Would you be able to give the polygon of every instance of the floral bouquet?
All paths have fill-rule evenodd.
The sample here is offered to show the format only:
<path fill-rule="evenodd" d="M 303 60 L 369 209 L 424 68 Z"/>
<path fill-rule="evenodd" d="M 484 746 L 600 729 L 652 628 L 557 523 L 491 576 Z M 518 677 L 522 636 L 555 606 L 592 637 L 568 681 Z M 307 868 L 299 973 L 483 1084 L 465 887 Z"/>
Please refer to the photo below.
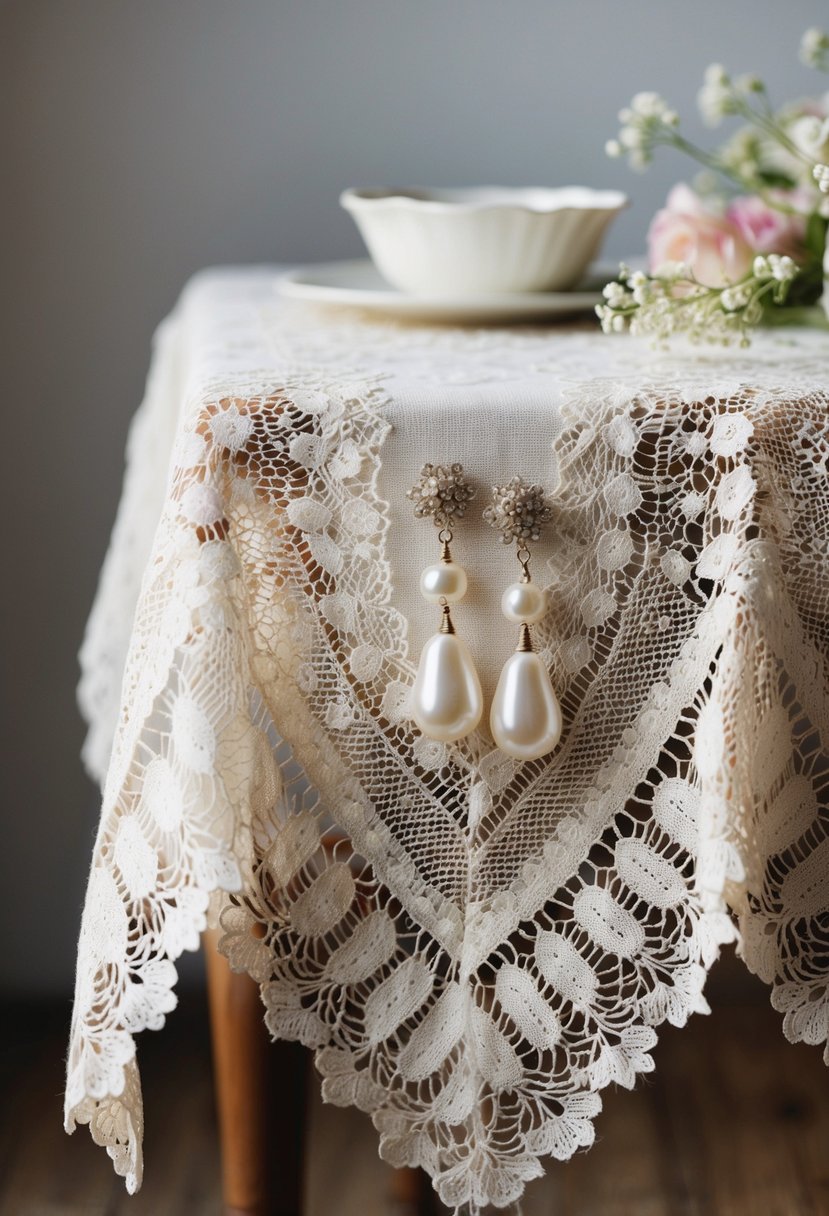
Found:
<path fill-rule="evenodd" d="M 646 169 L 659 145 L 674 147 L 704 166 L 693 188 L 681 183 L 672 190 L 664 208 L 653 219 L 648 234 L 649 272 L 632 272 L 623 265 L 618 279 L 604 287 L 604 303 L 596 307 L 604 331 L 643 333 L 662 341 L 679 332 L 696 341 L 726 343 L 735 339 L 746 345 L 752 326 L 778 321 L 826 324 L 829 317 L 829 250 L 826 243 L 829 207 L 829 95 L 772 108 L 764 83 L 754 75 L 731 78 L 720 64 L 708 67 L 698 101 L 703 117 L 713 127 L 730 115 L 744 122 L 717 150 L 707 152 L 682 136 L 678 114 L 657 93 L 638 93 L 620 115 L 621 131 L 605 148 L 610 157 L 627 156 L 633 169 Z M 829 34 L 812 29 L 803 36 L 799 55 L 807 66 L 829 73 Z"/>

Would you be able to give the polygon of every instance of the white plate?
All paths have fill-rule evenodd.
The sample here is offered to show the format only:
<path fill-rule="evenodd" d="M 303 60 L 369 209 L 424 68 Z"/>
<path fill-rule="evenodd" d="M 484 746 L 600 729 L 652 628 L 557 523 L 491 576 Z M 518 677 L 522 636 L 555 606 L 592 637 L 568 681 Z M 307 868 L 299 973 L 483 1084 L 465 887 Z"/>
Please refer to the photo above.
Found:
<path fill-rule="evenodd" d="M 564 292 L 538 292 L 446 297 L 411 295 L 394 289 L 382 277 L 369 259 L 302 266 L 282 275 L 277 282 L 277 290 L 282 297 L 319 304 L 348 306 L 403 318 L 463 322 L 507 321 L 573 314 L 592 310 L 601 297 L 601 287 L 618 273 L 618 264 L 595 263 L 582 283 L 575 289 Z"/>

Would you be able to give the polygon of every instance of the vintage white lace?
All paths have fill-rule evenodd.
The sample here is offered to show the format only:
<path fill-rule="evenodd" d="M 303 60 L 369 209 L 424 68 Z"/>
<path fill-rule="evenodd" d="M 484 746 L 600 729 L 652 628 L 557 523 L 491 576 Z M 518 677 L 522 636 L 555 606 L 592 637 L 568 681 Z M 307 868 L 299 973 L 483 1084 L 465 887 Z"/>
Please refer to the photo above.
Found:
<path fill-rule="evenodd" d="M 424 1166 L 447 1206 L 472 1212 L 514 1204 L 547 1157 L 564 1160 L 592 1143 L 602 1087 L 650 1070 L 657 1026 L 707 1010 L 702 986 L 722 943 L 738 940 L 747 965 L 769 983 L 787 1038 L 823 1044 L 829 1029 L 829 682 L 829 342 L 819 333 L 764 335 L 749 352 L 658 352 L 591 329 L 469 330 L 398 325 L 279 304 L 269 270 L 199 275 L 160 332 L 146 398 L 131 433 L 124 497 L 83 650 L 82 706 L 91 726 L 84 756 L 105 789 L 81 934 L 66 1099 L 66 1129 L 84 1121 L 134 1191 L 141 1183 L 142 1107 L 133 1035 L 161 1027 L 175 1003 L 176 958 L 198 947 L 210 901 L 224 931 L 221 950 L 260 984 L 269 1031 L 313 1048 L 326 1100 L 368 1112 L 389 1163 Z M 564 738 L 553 756 L 519 765 L 494 749 L 485 729 L 451 747 L 419 737 L 406 711 L 419 647 L 438 622 L 417 595 L 417 572 L 438 554 L 433 529 L 413 518 L 404 493 L 423 462 L 460 460 L 481 489 L 517 474 L 549 486 L 556 511 L 545 542 L 534 547 L 534 577 L 548 586 L 549 614 L 534 630 L 564 707 Z M 455 614 L 489 691 L 516 639 L 496 608 L 515 564 L 482 522 L 458 529 L 452 553 L 470 572 L 470 594 Z"/>

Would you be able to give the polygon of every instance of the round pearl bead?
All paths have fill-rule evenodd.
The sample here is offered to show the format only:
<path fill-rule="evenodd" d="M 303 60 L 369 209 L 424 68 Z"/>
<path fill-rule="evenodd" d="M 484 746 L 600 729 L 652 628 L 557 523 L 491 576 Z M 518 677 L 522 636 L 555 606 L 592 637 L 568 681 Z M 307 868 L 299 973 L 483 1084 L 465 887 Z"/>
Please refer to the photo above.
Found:
<path fill-rule="evenodd" d="M 420 592 L 427 601 L 436 603 L 443 601 L 453 604 L 463 598 L 467 589 L 467 578 L 465 570 L 454 561 L 436 563 L 423 570 L 420 580 Z"/>
<path fill-rule="evenodd" d="M 508 620 L 517 623 L 526 623 L 531 624 L 541 619 L 545 611 L 545 598 L 543 590 L 533 583 L 516 582 L 509 586 L 503 594 L 501 604 L 502 612 Z"/>

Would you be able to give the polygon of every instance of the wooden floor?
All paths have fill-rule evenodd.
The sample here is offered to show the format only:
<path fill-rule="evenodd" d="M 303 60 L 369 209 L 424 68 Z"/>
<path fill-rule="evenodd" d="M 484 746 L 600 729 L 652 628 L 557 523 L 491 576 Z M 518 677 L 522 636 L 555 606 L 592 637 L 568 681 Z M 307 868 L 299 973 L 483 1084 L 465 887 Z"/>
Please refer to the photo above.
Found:
<path fill-rule="evenodd" d="M 815 1048 L 788 1045 L 761 988 L 737 978 L 732 965 L 714 985 L 712 1017 L 694 1017 L 686 1030 L 665 1029 L 655 1053 L 657 1069 L 635 1092 L 607 1091 L 595 1148 L 565 1165 L 550 1164 L 547 1177 L 529 1186 L 521 1216 L 829 1216 L 829 1076 Z M 128 1198 L 103 1151 L 93 1146 L 84 1128 L 69 1139 L 62 1133 L 60 1107 L 68 1007 L 6 1008 L 0 1028 L 0 1215 L 5 1216 L 220 1216 L 219 1175 L 206 1022 L 201 996 L 188 997 L 163 1033 L 141 1036 L 146 1116 L 146 1181 L 138 1197 Z M 383 1216 L 387 1169 L 376 1156 L 376 1136 L 365 1115 L 322 1106 L 313 1083 L 307 1168 L 307 1216 Z"/>

